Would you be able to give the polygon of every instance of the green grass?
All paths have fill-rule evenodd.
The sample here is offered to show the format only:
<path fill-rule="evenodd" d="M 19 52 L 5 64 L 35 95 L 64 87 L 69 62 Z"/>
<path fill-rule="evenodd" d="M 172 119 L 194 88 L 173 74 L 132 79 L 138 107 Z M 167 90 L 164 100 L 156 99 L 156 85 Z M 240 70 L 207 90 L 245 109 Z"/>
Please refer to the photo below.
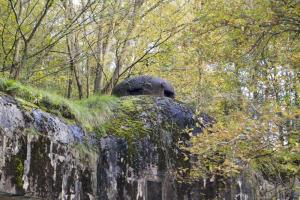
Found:
<path fill-rule="evenodd" d="M 67 99 L 54 93 L 47 92 L 30 86 L 27 86 L 13 80 L 0 78 L 0 91 L 15 97 L 23 107 L 25 109 L 39 108 L 43 110 L 64 118 L 70 121 L 74 121 L 78 123 L 88 131 L 99 131 L 101 128 L 101 124 L 102 124 L 109 119 L 112 113 L 112 110 L 117 103 L 117 98 L 112 96 L 91 96 L 90 98 L 82 100 L 73 100 Z"/>
<path fill-rule="evenodd" d="M 82 100 L 72 101 L 74 102 L 69 102 L 68 105 L 70 107 L 71 111 L 75 116 L 75 118 L 79 120 L 79 122 L 83 124 L 85 128 L 89 130 L 98 131 L 100 130 L 100 126 L 109 119 L 112 114 L 112 109 L 116 106 L 117 102 L 117 98 L 112 96 L 91 96 L 90 98 Z"/>

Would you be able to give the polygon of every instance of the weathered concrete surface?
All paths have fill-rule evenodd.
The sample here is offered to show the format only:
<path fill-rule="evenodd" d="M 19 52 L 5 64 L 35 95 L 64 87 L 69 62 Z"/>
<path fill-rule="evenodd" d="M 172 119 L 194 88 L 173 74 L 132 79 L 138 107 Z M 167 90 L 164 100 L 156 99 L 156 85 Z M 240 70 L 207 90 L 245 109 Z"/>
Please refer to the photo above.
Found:
<path fill-rule="evenodd" d="M 75 199 L 91 199 L 97 192 L 93 191 L 96 174 L 95 173 L 96 161 L 91 154 L 89 156 L 81 155 L 80 148 L 75 147 L 74 144 L 80 145 L 80 142 L 86 133 L 82 129 L 75 125 L 69 125 L 59 118 L 44 112 L 38 109 L 33 109 L 29 111 L 21 108 L 15 100 L 1 93 L 0 98 L 0 191 L 16 195 L 24 195 L 40 197 L 48 199 L 67 199 L 72 197 L 76 197 Z"/>
<path fill-rule="evenodd" d="M 175 91 L 172 85 L 167 81 L 160 78 L 149 76 L 143 75 L 145 76 L 139 76 L 133 77 L 126 79 L 117 85 L 113 88 L 112 94 L 119 97 L 123 96 L 144 95 L 150 95 L 163 96 L 173 98 L 175 97 Z"/>
<path fill-rule="evenodd" d="M 182 190 L 176 180 L 176 170 L 180 167 L 189 167 L 189 163 L 184 160 L 185 153 L 179 147 L 179 143 L 184 143 L 188 141 L 189 136 L 185 131 L 186 128 L 193 128 L 196 122 L 193 117 L 194 113 L 191 109 L 179 102 L 166 97 L 142 96 L 136 97 L 126 97 L 122 98 L 114 118 L 106 126 L 108 136 L 101 140 L 101 149 L 98 170 L 98 190 L 100 199 L 182 199 L 188 197 L 189 190 Z M 204 127 L 204 124 L 197 129 L 200 133 Z M 211 119 L 207 115 L 206 120 Z"/>
<path fill-rule="evenodd" d="M 166 97 L 150 96 L 133 96 L 120 98 L 118 105 L 113 111 L 114 115 L 107 123 L 103 124 L 105 131 L 104 136 L 97 139 L 93 133 L 87 133 L 77 125 L 36 108 L 23 108 L 15 99 L 0 93 L 0 199 L 15 199 L 7 194 L 20 195 L 19 200 L 27 196 L 45 199 L 81 199 L 114 200 L 118 199 L 157 200 L 235 199 L 245 200 L 258 199 L 270 199 L 274 187 L 259 174 L 244 173 L 237 179 L 229 180 L 225 183 L 216 180 L 201 180 L 191 183 L 183 183 L 178 181 L 176 177 L 177 169 L 181 167 L 189 167 L 190 163 L 183 158 L 186 154 L 179 145 L 189 145 L 189 136 L 184 129 L 189 128 L 195 128 L 194 134 L 200 133 L 213 119 L 205 114 L 201 115 L 203 119 L 199 127 L 194 127 L 196 123 L 193 111 L 187 106 L 182 103 Z M 296 199 L 298 194 L 278 193 L 276 199 Z"/>
<path fill-rule="evenodd" d="M 192 127 L 195 123 L 192 110 L 181 103 L 165 97 L 153 97 L 145 96 L 120 98 L 119 106 L 115 109 L 115 115 L 109 123 L 102 125 L 105 127 L 107 136 L 97 141 L 93 140 L 93 144 L 98 150 L 84 154 L 84 142 L 90 142 L 93 134 L 88 134 L 81 128 L 75 124 L 69 124 L 62 119 L 36 108 L 28 109 L 20 106 L 18 102 L 9 96 L 1 94 L 0 99 L 0 136 L 1 144 L 0 161 L 1 178 L 0 191 L 16 195 L 40 197 L 50 199 L 153 199 L 151 189 L 160 191 L 156 196 L 165 199 L 169 197 L 174 186 L 174 174 L 177 166 L 188 165 L 188 163 L 181 160 L 183 153 L 177 144 L 180 140 L 185 141 L 189 136 L 182 131 L 188 127 Z M 198 127 L 199 132 L 204 127 Z"/>

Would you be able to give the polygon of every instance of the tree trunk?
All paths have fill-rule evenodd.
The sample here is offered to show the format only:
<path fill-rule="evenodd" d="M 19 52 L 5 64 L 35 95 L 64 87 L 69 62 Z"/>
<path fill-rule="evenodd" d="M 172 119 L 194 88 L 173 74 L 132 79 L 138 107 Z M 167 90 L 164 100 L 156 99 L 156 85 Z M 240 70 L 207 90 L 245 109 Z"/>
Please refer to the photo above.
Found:
<path fill-rule="evenodd" d="M 18 80 L 20 75 L 21 70 L 23 69 L 27 61 L 28 51 L 28 45 L 25 41 L 23 53 L 20 63 L 17 66 L 14 71 L 13 78 L 16 80 Z"/>
<path fill-rule="evenodd" d="M 98 34 L 97 41 L 97 49 L 96 61 L 97 62 L 95 78 L 94 83 L 94 94 L 99 94 L 101 93 L 101 89 L 102 85 L 101 86 L 102 80 L 102 70 L 103 70 L 101 62 L 102 62 L 102 55 L 104 50 L 103 47 L 103 35 L 102 26 L 103 25 L 99 24 Z"/>
<path fill-rule="evenodd" d="M 10 73 L 10 78 L 13 79 L 14 77 L 19 64 L 18 63 L 20 59 L 20 49 L 21 43 L 20 39 L 17 39 L 16 42 L 15 46 L 15 50 L 13 60 L 13 62 L 11 66 Z"/>
<path fill-rule="evenodd" d="M 94 94 L 99 94 L 101 93 L 101 89 L 102 75 L 102 67 L 100 63 L 98 62 L 97 64 L 95 77 L 94 84 Z"/>
<path fill-rule="evenodd" d="M 77 86 L 79 99 L 82 99 L 83 97 L 83 88 L 82 84 L 78 70 L 78 65 L 77 67 L 76 59 L 79 55 L 79 48 L 78 39 L 76 33 L 72 33 L 68 35 L 67 36 L 67 40 L 66 38 L 69 57 L 70 70 L 74 72 L 73 73 L 75 77 L 76 84 Z M 72 0 L 69 0 L 68 3 L 67 2 L 65 6 L 66 10 L 66 16 L 67 20 L 71 21 L 72 17 L 73 7 Z"/>
<path fill-rule="evenodd" d="M 77 42 L 76 40 L 73 42 L 71 42 L 72 37 L 68 37 L 67 42 L 68 40 L 68 45 L 69 61 L 70 69 L 73 73 L 75 78 L 76 84 L 77 86 L 79 99 L 82 99 L 83 97 L 83 89 L 82 84 L 79 73 L 78 72 L 77 65 L 75 61 L 76 55 L 78 56 L 78 54 L 76 53 L 78 49 L 78 46 L 76 49 L 76 44 L 73 44 Z M 75 50 L 75 52 L 73 51 Z"/>
<path fill-rule="evenodd" d="M 82 83 L 80 79 L 80 77 L 76 69 L 74 69 L 74 73 L 75 77 L 78 90 L 78 95 L 79 99 L 82 99 L 83 97 L 83 88 Z"/>
<path fill-rule="evenodd" d="M 21 37 L 20 39 L 21 33 L 21 29 L 20 25 L 22 21 L 23 7 L 23 1 L 21 0 L 19 2 L 19 6 L 20 6 L 16 21 L 17 21 L 18 28 L 17 29 L 17 35 L 15 43 L 15 49 L 13 58 L 13 62 L 11 66 L 10 73 L 10 77 L 11 79 L 15 79 L 16 74 L 19 74 L 19 72 L 17 73 L 20 64 L 20 60 L 21 42 Z"/>
<path fill-rule="evenodd" d="M 83 97 L 83 87 L 82 82 L 80 76 L 79 68 L 77 63 L 75 63 L 75 59 L 79 57 L 80 54 L 79 47 L 78 35 L 74 34 L 75 38 L 74 45 L 74 49 L 75 53 L 73 55 L 74 72 L 74 73 L 77 85 L 78 91 L 79 99 L 82 99 Z"/>
<path fill-rule="evenodd" d="M 90 72 L 89 61 L 89 57 L 87 57 L 86 64 L 87 69 L 86 76 L 86 97 L 89 98 L 90 94 L 90 82 L 89 84 L 90 80 Z"/>
<path fill-rule="evenodd" d="M 115 86 L 119 79 L 121 67 L 122 67 L 120 60 L 118 58 L 116 65 L 116 67 L 111 78 L 105 86 L 102 91 L 102 92 L 106 94 L 110 94 L 114 86 Z"/>
<path fill-rule="evenodd" d="M 72 90 L 73 78 L 73 74 L 71 69 L 70 72 L 70 76 L 68 82 L 67 97 L 68 98 L 70 99 L 72 94 Z"/>

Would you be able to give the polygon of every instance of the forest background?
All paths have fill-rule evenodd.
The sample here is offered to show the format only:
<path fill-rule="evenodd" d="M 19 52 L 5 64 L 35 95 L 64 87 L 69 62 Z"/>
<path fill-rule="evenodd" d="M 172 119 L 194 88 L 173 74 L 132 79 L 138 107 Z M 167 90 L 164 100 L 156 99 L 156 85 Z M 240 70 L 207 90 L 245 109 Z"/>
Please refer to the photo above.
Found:
<path fill-rule="evenodd" d="M 113 87 L 120 81 L 130 76 L 146 74 L 161 77 L 170 81 L 176 89 L 176 98 L 191 105 L 198 111 L 205 111 L 216 119 L 216 124 L 201 135 L 192 139 L 193 146 L 188 149 L 199 158 L 190 174 L 191 179 L 200 177 L 213 178 L 217 176 L 234 176 L 247 166 L 260 171 L 277 184 L 285 187 L 294 187 L 294 181 L 300 174 L 299 118 L 300 112 L 299 106 L 300 32 L 300 0 L 119 0 L 0 0 L 0 72 L 3 79 L 12 80 L 63 96 L 71 100 L 91 98 L 96 95 L 110 94 Z"/>

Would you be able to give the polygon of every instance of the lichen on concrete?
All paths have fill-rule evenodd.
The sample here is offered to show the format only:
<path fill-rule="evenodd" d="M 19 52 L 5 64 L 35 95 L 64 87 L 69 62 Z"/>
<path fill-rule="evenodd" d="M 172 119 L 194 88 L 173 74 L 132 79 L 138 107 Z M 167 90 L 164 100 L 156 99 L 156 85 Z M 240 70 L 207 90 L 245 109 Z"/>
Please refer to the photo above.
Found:
<path fill-rule="evenodd" d="M 64 119 L 37 108 L 26 101 L 18 100 L 4 94 L 0 94 L 0 186 L 0 192 L 9 193 L 13 195 L 27 195 L 46 198 L 47 199 L 65 199 L 75 195 L 79 196 L 83 199 L 89 196 L 91 197 L 96 195 L 93 181 L 91 176 L 86 178 L 82 172 L 93 174 L 96 170 L 96 161 L 95 156 L 91 157 L 89 153 L 81 154 L 75 146 L 76 143 L 83 143 L 84 137 L 87 141 L 89 137 L 82 128 L 73 124 L 66 123 Z M 84 180 L 85 184 L 84 188 L 92 188 L 84 191 L 80 180 Z M 63 183 L 62 177 L 66 177 L 66 182 Z M 73 178 L 74 174 L 77 177 Z"/>

